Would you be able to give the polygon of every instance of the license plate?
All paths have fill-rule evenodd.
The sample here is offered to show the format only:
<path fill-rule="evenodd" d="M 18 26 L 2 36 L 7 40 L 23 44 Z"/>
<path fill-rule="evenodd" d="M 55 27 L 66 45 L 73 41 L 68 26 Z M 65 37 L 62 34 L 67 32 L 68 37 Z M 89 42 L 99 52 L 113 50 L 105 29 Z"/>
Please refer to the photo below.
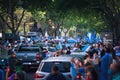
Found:
<path fill-rule="evenodd" d="M 36 63 L 40 63 L 40 61 L 36 61 Z"/>
<path fill-rule="evenodd" d="M 29 62 L 25 62 L 25 63 L 22 64 L 24 65 L 31 65 L 33 63 Z"/>

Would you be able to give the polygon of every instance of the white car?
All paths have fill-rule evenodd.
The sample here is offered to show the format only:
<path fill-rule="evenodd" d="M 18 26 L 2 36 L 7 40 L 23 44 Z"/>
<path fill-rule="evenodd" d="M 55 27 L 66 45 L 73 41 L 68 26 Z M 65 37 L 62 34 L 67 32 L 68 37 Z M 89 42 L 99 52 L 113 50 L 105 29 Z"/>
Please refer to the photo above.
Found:
<path fill-rule="evenodd" d="M 46 80 L 46 79 L 51 72 L 51 68 L 55 65 L 58 66 L 59 70 L 66 78 L 66 80 L 72 80 L 72 79 L 70 71 L 71 64 L 70 61 L 72 57 L 65 57 L 59 56 L 61 57 L 50 57 L 46 59 L 42 60 L 41 65 L 40 63 L 39 67 L 34 76 L 34 80 Z"/>

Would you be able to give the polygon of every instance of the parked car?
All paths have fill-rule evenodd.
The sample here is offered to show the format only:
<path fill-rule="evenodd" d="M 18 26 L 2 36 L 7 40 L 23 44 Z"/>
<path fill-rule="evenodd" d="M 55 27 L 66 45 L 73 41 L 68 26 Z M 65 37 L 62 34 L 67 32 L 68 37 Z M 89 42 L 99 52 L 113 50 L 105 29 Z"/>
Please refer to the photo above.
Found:
<path fill-rule="evenodd" d="M 40 47 L 37 45 L 21 45 L 16 53 L 16 56 L 17 58 L 20 62 L 25 70 L 29 69 L 30 68 L 37 68 L 39 66 L 39 62 L 40 63 L 42 59 L 41 55 L 42 51 Z"/>
<path fill-rule="evenodd" d="M 70 73 L 70 69 L 71 65 L 70 61 L 72 57 L 49 57 L 49 58 L 42 60 L 42 61 L 39 66 L 39 67 L 34 76 L 34 79 L 37 80 L 46 80 L 46 79 L 50 73 L 51 72 L 51 68 L 55 65 L 58 66 L 60 72 L 65 76 L 67 80 L 72 80 L 71 74 Z"/>

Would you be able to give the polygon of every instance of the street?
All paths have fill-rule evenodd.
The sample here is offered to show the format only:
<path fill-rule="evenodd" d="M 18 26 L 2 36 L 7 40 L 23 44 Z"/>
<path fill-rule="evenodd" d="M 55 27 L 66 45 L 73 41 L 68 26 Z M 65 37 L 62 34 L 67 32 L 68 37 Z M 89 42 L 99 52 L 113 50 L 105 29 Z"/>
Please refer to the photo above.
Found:
<path fill-rule="evenodd" d="M 34 80 L 34 72 L 30 72 L 28 73 L 27 74 L 27 80 Z"/>
<path fill-rule="evenodd" d="M 27 79 L 28 80 L 34 80 L 34 74 L 36 70 L 31 69 L 31 71 L 26 72 L 27 74 L 26 73 Z"/>

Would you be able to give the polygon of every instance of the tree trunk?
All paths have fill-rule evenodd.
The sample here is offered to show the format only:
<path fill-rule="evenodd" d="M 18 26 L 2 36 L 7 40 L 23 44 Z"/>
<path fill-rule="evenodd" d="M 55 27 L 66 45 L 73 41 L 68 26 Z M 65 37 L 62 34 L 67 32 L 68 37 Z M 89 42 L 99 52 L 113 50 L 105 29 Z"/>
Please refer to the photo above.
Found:
<path fill-rule="evenodd" d="M 118 43 L 120 40 L 120 32 L 119 34 L 120 30 L 120 21 L 117 17 L 114 21 L 112 26 L 110 27 L 112 27 L 111 30 L 113 33 L 113 42 L 114 44 L 118 44 Z"/>
<path fill-rule="evenodd" d="M 11 30 L 12 34 L 16 34 L 17 32 L 13 27 Z"/>

